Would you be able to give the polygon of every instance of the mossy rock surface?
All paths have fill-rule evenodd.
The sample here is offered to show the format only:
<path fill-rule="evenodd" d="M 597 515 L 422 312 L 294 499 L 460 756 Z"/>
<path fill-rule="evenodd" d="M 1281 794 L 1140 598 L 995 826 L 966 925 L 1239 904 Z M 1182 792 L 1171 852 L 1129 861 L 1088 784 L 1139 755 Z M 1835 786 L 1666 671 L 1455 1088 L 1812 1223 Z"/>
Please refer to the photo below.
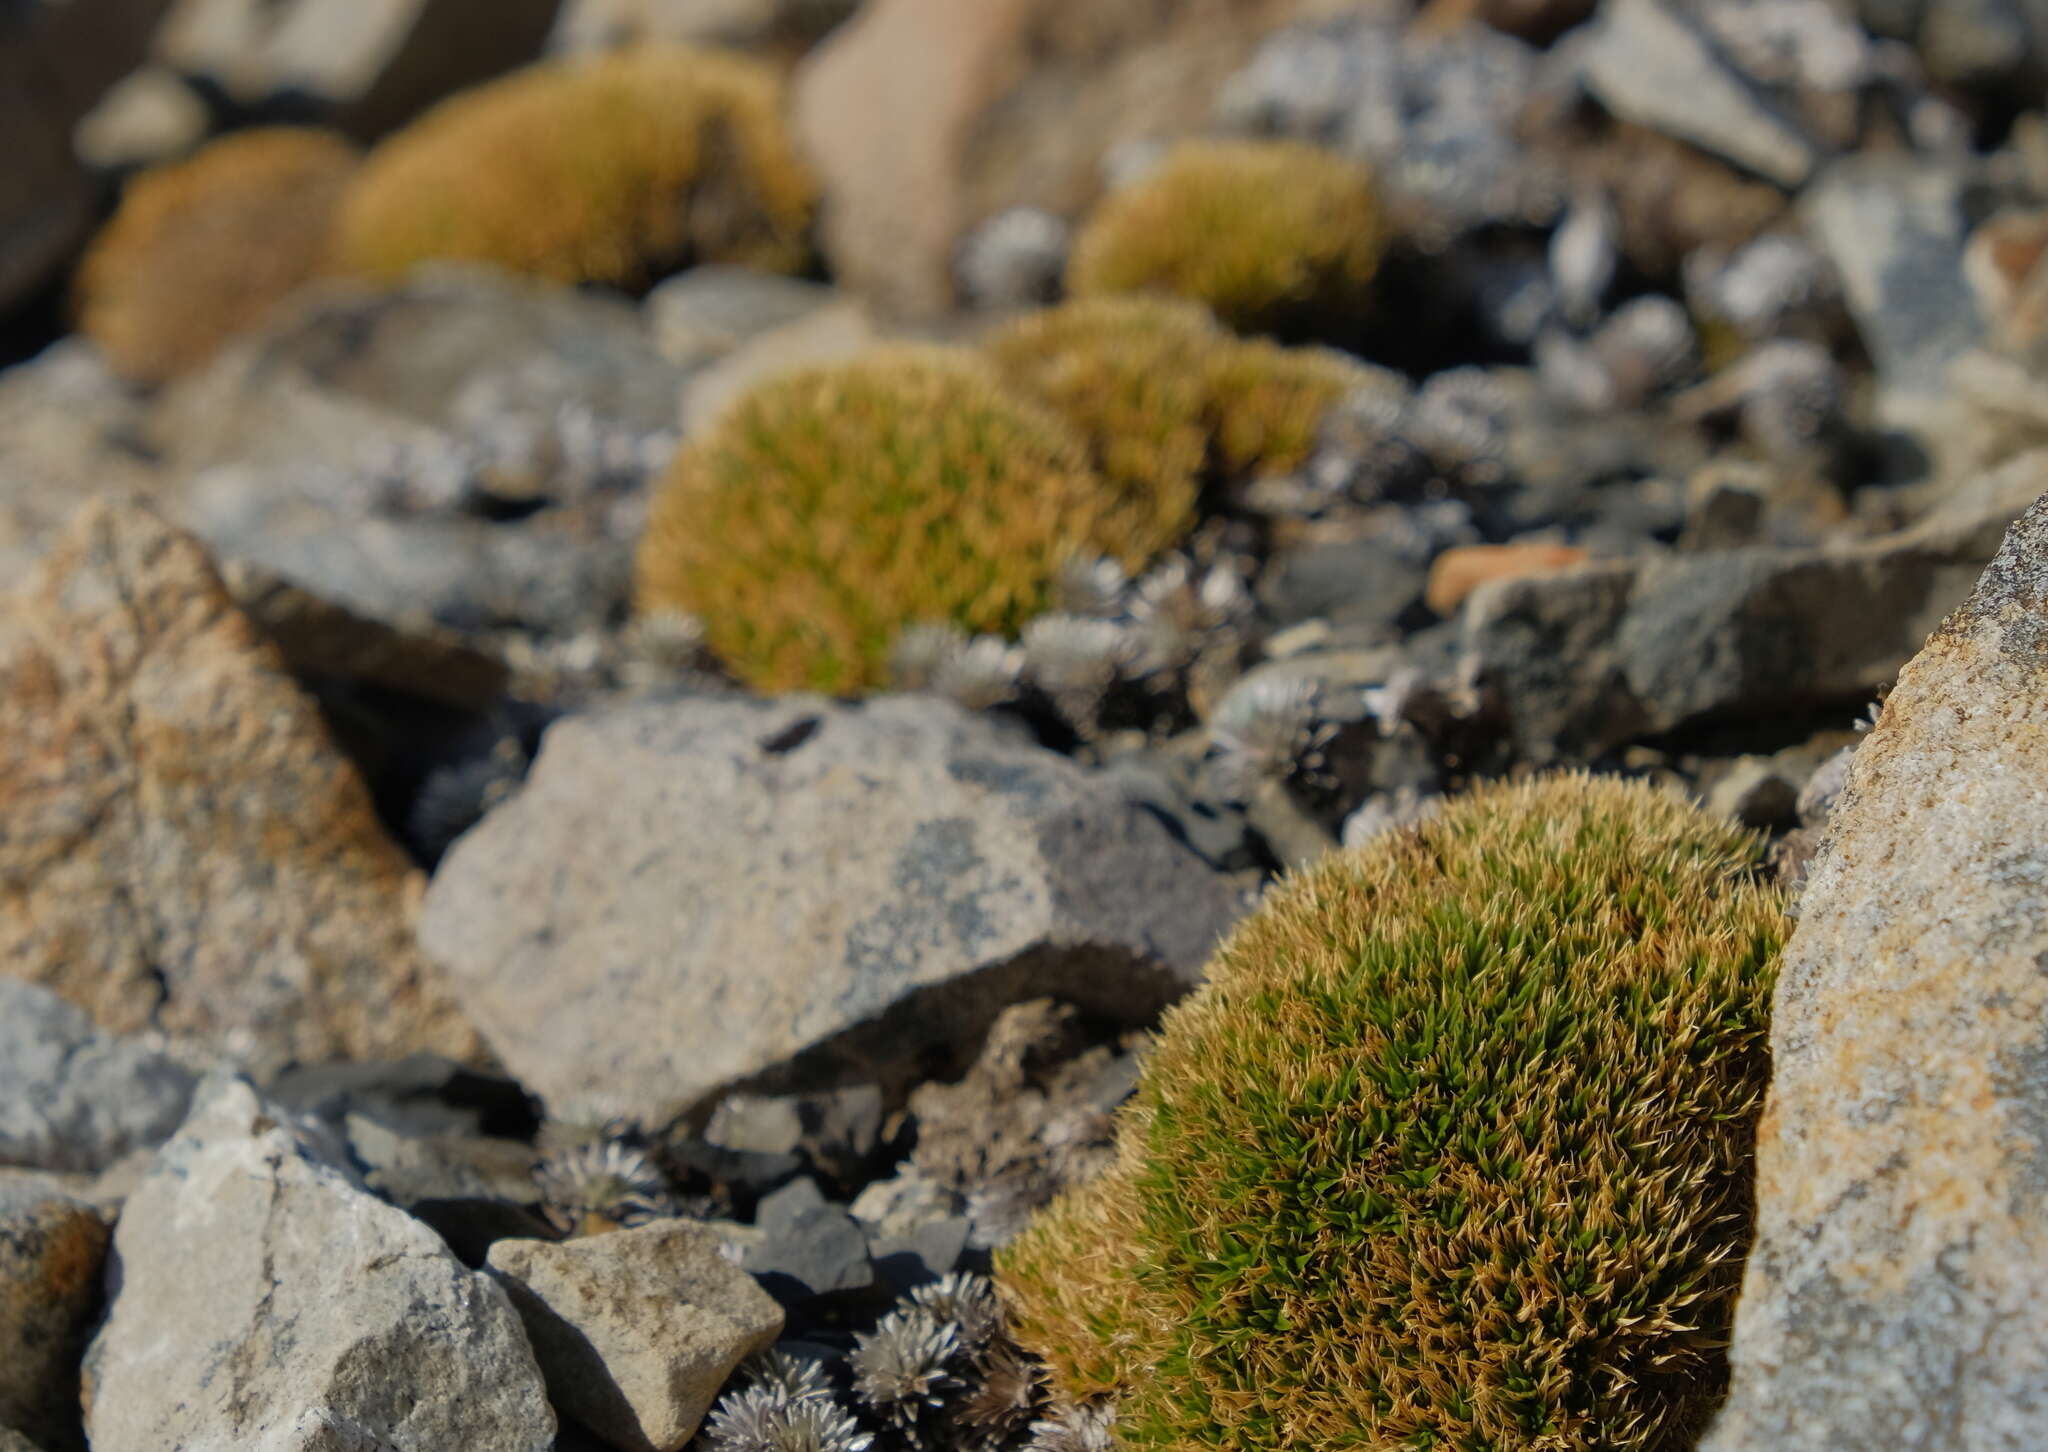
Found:
<path fill-rule="evenodd" d="M 1065 1396 L 1120 1395 L 1119 1443 L 1136 1448 L 1322 1449 L 1650 1449 L 1688 1446 L 1725 1389 L 1725 1343 L 1750 1231 L 1750 1162 L 1768 1071 L 1768 1003 L 1786 919 L 1753 837 L 1641 784 L 1568 776 L 1475 790 L 1423 825 L 1345 853 L 1281 885 L 1222 948 L 1202 989 L 1168 1014 L 1108 1175 L 1059 1202 L 1001 1258 L 1003 1285 L 1025 1343 L 1046 1357 Z"/>

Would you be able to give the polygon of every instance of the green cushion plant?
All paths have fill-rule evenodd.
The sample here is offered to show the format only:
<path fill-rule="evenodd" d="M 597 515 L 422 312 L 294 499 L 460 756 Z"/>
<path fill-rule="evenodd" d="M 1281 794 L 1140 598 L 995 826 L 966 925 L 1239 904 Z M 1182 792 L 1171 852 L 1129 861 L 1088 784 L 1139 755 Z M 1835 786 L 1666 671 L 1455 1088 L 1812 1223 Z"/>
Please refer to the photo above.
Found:
<path fill-rule="evenodd" d="M 1117 1167 L 1055 1205 L 998 1262 L 1020 1340 L 1046 1359 L 1065 1398 L 1119 1397 L 1118 1442 L 1134 1449 L 1650 1449 L 1688 1446 L 1724 1390 L 1726 1340 L 1750 1229 L 1751 1152 L 1767 1079 L 1768 1002 L 1786 918 L 1753 836 L 1641 784 L 1573 775 L 1475 790 L 1416 828 L 1388 834 L 1283 883 L 1221 948 L 1205 985 L 1169 1013 L 1121 1132 Z"/>

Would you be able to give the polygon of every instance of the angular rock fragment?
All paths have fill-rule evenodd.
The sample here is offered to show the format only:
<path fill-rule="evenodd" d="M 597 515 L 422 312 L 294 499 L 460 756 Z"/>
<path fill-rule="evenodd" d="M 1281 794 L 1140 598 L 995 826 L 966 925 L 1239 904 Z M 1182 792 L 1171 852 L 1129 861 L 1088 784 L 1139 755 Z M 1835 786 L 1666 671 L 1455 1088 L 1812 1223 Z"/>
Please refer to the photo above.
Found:
<path fill-rule="evenodd" d="M 488 1266 L 508 1291 L 526 1326 L 555 1404 L 614 1447 L 631 1452 L 676 1452 L 691 1438 L 721 1387 L 743 1358 L 772 1344 L 784 1325 L 781 1308 L 724 1254 L 719 1234 L 707 1226 L 684 1220 L 667 1220 L 560 1244 L 529 1240 L 503 1240 L 491 1248 Z"/>
<path fill-rule="evenodd" d="M 268 1070 L 287 1062 L 436 1050 L 467 1058 L 478 1045 L 412 946 L 408 920 L 419 878 L 379 825 L 360 777 L 334 746 L 315 706 L 284 671 L 275 649 L 231 602 L 204 548 L 139 502 L 107 499 L 85 507 L 0 616 L 0 877 L 9 907 L 0 917 L 0 972 L 53 988 L 114 1033 L 152 1027 Z"/>
<path fill-rule="evenodd" d="M 867 1080 L 898 1092 L 922 1076 L 927 1051 L 966 1052 L 1008 1003 L 1052 993 L 1114 1020 L 1139 1023 L 1191 986 L 1214 941 L 1239 911 L 1240 897 L 1153 818 L 1068 760 L 937 698 L 891 697 L 852 706 L 798 695 L 771 700 L 701 698 L 643 705 L 562 721 L 550 729 L 527 785 L 458 842 L 434 877 L 420 941 L 453 972 L 467 1007 L 510 1069 L 561 1118 L 591 1123 L 617 1116 L 662 1123 L 735 1086 L 767 1090 Z"/>
<path fill-rule="evenodd" d="M 346 1152 L 307 1121 L 295 1121 L 240 1080 L 216 1079 L 204 1086 L 194 1113 L 125 1206 L 114 1243 L 112 1305 L 87 1354 L 87 1430 L 95 1452 L 159 1452 L 166 1447 L 242 1447 L 304 1452 L 374 1447 L 395 1452 L 445 1452 L 454 1447 L 550 1452 L 557 1428 L 532 1351 L 505 1292 L 488 1277 L 465 1269 L 429 1228 L 369 1194 L 345 1161 Z"/>

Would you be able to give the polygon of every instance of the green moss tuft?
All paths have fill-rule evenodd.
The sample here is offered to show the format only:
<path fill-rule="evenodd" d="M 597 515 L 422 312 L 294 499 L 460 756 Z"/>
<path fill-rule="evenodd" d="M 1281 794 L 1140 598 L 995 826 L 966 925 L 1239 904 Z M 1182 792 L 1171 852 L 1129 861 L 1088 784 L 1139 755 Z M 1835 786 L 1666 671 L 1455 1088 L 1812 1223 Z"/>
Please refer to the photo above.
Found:
<path fill-rule="evenodd" d="M 1297 142 L 1195 142 L 1176 147 L 1153 173 L 1104 199 L 1077 236 L 1067 267 L 1067 289 L 1076 298 L 1151 291 L 1196 300 L 1240 331 L 1287 331 L 1311 328 L 1331 315 L 1351 316 L 1363 308 L 1383 250 L 1383 224 L 1370 172 L 1333 152 Z"/>
<path fill-rule="evenodd" d="M 1335 858 L 1281 886 L 1221 949 L 1206 985 L 1168 1015 L 1108 1176 L 1061 1201 L 1000 1259 L 1020 1341 L 1046 1357 L 1065 1396 L 1120 1393 L 1119 1443 L 1135 1448 L 1653 1449 L 1688 1445 L 1725 1386 L 1724 1347 L 1750 1229 L 1750 1154 L 1767 1078 L 1768 999 L 1786 920 L 1753 837 L 1642 785 L 1571 776 L 1478 790 L 1419 827 Z"/>
<path fill-rule="evenodd" d="M 815 186 L 782 125 L 782 85 L 770 67 L 739 56 L 671 45 L 649 45 L 600 56 L 544 63 L 452 98 L 375 149 L 346 202 L 337 249 L 344 268 L 392 279 L 431 258 L 476 261 L 559 282 L 636 286 L 697 262 L 735 262 L 770 270 L 799 270 L 806 262 Z"/>
<path fill-rule="evenodd" d="M 972 632 L 1009 633 L 1044 608 L 1058 567 L 1071 554 L 1110 555 L 1136 567 L 1156 548 L 1158 533 L 1090 465 L 1082 441 L 1056 417 L 1007 393 L 984 362 L 967 350 L 901 345 L 860 359 L 772 378 L 738 399 L 705 435 L 684 449 L 654 497 L 638 557 L 637 602 L 643 613 L 677 609 L 702 619 L 710 646 L 736 673 L 763 690 L 861 691 L 885 684 L 887 652 L 904 626 L 948 620 Z"/>
<path fill-rule="evenodd" d="M 180 162 L 143 172 L 128 183 L 118 210 L 94 242 L 80 269 L 76 289 L 80 327 L 101 346 L 115 369 L 139 382 L 162 382 L 203 365 L 231 338 L 260 324 L 273 306 L 320 271 L 337 205 L 359 162 L 354 148 L 338 135 L 314 129 L 268 128 L 233 133 Z"/>

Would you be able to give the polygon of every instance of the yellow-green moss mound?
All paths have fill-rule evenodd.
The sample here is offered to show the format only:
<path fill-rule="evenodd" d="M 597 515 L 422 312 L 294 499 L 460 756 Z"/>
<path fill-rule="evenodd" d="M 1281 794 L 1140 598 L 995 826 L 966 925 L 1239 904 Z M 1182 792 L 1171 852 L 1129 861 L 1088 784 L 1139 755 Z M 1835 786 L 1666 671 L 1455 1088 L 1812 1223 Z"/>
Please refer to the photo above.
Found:
<path fill-rule="evenodd" d="M 1281 331 L 1315 326 L 1362 310 L 1383 250 L 1383 224 L 1371 174 L 1338 154 L 1298 142 L 1195 142 L 1179 145 L 1150 175 L 1104 199 L 1076 237 L 1065 277 L 1069 293 L 1078 297 L 1155 291 L 1203 302 L 1230 326 L 1245 331 Z"/>
<path fill-rule="evenodd" d="M 137 381 L 160 382 L 207 362 L 228 339 L 259 324 L 275 304 L 319 271 L 337 206 L 359 163 L 355 150 L 340 136 L 312 129 L 272 128 L 230 134 L 183 161 L 143 173 L 129 182 L 116 213 L 91 246 L 76 283 L 80 327 L 100 345 L 116 369 Z"/>
<path fill-rule="evenodd" d="M 883 684 L 887 651 L 904 625 L 949 620 L 972 632 L 1010 632 L 1044 608 L 1058 567 L 1069 554 L 1110 555 L 1135 568 L 1157 547 L 1149 516 L 1092 469 L 1082 440 L 1057 417 L 1007 393 L 987 365 L 968 350 L 900 345 L 860 359 L 772 378 L 738 399 L 703 437 L 684 448 L 655 494 L 637 560 L 637 603 L 642 612 L 683 611 L 702 619 L 710 646 L 730 668 L 761 690 L 860 691 Z"/>
<path fill-rule="evenodd" d="M 1367 375 L 1342 353 L 1242 340 L 1229 333 L 1198 303 L 1158 297 L 1107 297 L 1074 301 L 1012 321 L 984 338 L 982 348 L 1010 385 L 1061 415 L 1083 435 L 1100 470 L 1144 513 L 1160 547 L 1186 534 L 1205 483 L 1212 478 L 1291 470 L 1306 459 L 1326 410 Z"/>
<path fill-rule="evenodd" d="M 815 186 L 783 127 L 781 81 L 765 64 L 734 55 L 677 46 L 651 45 L 595 57 L 546 63 L 454 97 L 376 149 L 347 200 L 338 237 L 339 261 L 352 271 L 390 279 L 429 259 L 477 260 L 553 281 L 636 286 L 686 264 L 715 261 L 794 271 L 806 262 Z"/>
<path fill-rule="evenodd" d="M 1724 1388 L 1724 1346 L 1749 1235 L 1751 1147 L 1767 1079 L 1768 997 L 1786 920 L 1752 837 L 1644 785 L 1570 776 L 1475 791 L 1423 825 L 1334 858 L 1281 886 L 1221 949 L 1207 984 L 1170 1014 L 1121 1131 L 1118 1167 L 1052 1208 L 999 1262 L 1021 1340 L 1047 1358 L 1066 1396 L 1119 1393 L 1118 1441 L 1129 1448 L 1330 1449 L 1645 1449 L 1687 1447 Z"/>

